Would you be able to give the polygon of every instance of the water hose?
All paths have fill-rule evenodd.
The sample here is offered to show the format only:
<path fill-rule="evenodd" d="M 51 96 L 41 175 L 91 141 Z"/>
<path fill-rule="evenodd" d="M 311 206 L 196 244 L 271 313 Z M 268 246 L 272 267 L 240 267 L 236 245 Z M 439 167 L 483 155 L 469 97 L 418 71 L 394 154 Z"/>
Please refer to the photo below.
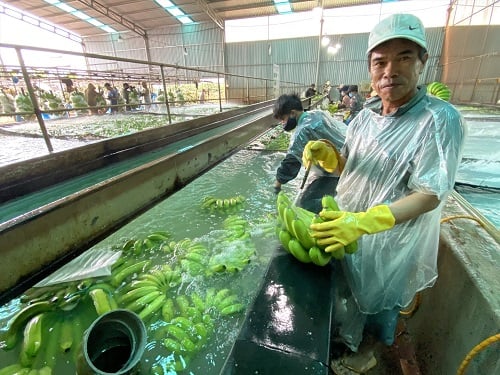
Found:
<path fill-rule="evenodd" d="M 462 362 L 457 372 L 457 375 L 461 375 L 465 374 L 465 371 L 467 367 L 471 361 L 480 351 L 484 350 L 487 346 L 492 344 L 498 341 L 500 341 L 500 333 L 492 336 L 484 340 L 473 348 L 467 355 Z"/>
<path fill-rule="evenodd" d="M 421 302 L 421 296 L 420 292 L 417 292 L 409 305 L 400 311 L 400 315 L 406 317 L 411 317 L 417 309 L 419 306 Z"/>
<path fill-rule="evenodd" d="M 456 215 L 447 217 L 441 219 L 440 223 L 444 223 L 450 221 L 454 219 L 462 218 L 466 219 L 470 219 L 476 221 L 481 227 L 485 228 L 485 224 L 478 218 L 473 216 L 467 215 Z"/>

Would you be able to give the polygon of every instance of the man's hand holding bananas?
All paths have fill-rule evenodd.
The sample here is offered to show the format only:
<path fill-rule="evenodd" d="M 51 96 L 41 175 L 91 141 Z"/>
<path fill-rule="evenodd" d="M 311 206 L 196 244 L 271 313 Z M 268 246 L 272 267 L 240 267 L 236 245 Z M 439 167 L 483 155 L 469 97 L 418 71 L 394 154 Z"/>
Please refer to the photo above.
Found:
<path fill-rule="evenodd" d="M 340 156 L 334 145 L 329 141 L 325 139 L 321 139 L 316 141 L 309 141 L 306 145 L 304 149 L 302 157 L 303 164 L 307 169 L 311 163 L 318 165 L 324 169 L 328 172 L 332 173 L 337 167 L 339 162 Z"/>
<path fill-rule="evenodd" d="M 355 241 L 361 236 L 365 234 L 372 234 L 384 231 L 392 228 L 395 224 L 395 219 L 390 209 L 387 205 L 380 205 L 369 208 L 366 212 L 357 212 L 333 211 L 321 210 L 320 215 L 325 221 L 321 223 L 317 223 L 311 224 L 310 228 L 312 231 L 312 237 L 316 238 L 318 245 L 325 246 L 325 252 L 333 252 Z"/>

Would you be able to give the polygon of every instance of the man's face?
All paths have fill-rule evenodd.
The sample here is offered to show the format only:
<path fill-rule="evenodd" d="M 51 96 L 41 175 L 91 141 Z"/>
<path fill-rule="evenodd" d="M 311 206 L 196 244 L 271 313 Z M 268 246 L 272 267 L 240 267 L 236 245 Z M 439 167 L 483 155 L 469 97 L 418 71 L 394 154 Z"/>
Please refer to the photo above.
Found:
<path fill-rule="evenodd" d="M 403 39 L 393 39 L 382 44 L 374 48 L 371 52 L 370 61 L 370 68 L 371 82 L 372 86 L 383 101 L 384 109 L 394 109 L 406 103 L 415 95 L 417 83 L 420 74 L 429 55 L 425 54 L 422 61 L 418 58 L 419 46 L 409 40 Z"/>

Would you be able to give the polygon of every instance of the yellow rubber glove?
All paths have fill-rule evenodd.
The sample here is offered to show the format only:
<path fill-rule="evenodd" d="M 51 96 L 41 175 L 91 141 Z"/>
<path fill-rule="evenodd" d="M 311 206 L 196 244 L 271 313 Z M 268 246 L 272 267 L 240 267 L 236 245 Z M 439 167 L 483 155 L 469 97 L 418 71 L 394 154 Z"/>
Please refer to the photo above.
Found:
<path fill-rule="evenodd" d="M 392 228 L 395 224 L 395 219 L 391 211 L 387 205 L 380 205 L 369 208 L 366 212 L 359 212 L 355 213 L 342 211 L 321 211 L 320 215 L 326 222 L 311 224 L 310 228 L 312 237 L 317 238 L 317 244 L 321 247 L 325 246 L 325 252 L 333 252 L 355 241 L 361 236 L 365 234 L 372 234 L 384 231 Z"/>
<path fill-rule="evenodd" d="M 337 168 L 340 156 L 334 145 L 329 141 L 325 139 L 321 139 L 316 141 L 309 141 L 306 145 L 304 149 L 302 157 L 303 165 L 307 168 L 311 163 L 316 164 L 320 166 L 327 171 L 331 173 Z"/>

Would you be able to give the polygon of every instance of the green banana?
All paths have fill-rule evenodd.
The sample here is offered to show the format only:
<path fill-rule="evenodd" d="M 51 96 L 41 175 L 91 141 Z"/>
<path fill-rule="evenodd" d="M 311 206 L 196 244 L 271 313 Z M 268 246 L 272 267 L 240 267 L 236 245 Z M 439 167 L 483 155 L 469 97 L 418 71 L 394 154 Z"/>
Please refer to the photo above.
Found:
<path fill-rule="evenodd" d="M 172 336 L 174 338 L 184 347 L 187 352 L 192 352 L 196 350 L 196 346 L 191 339 L 190 335 L 185 330 L 178 326 L 174 324 L 167 326 L 167 330 L 168 334 Z"/>
<path fill-rule="evenodd" d="M 175 307 L 173 299 L 169 298 L 164 302 L 164 303 L 162 307 L 161 313 L 164 321 L 169 322 L 175 315 Z"/>
<path fill-rule="evenodd" d="M 282 245 L 287 252 L 291 252 L 290 251 L 288 244 L 292 236 L 286 229 L 282 229 L 279 233 L 279 239 Z"/>
<path fill-rule="evenodd" d="M 163 343 L 166 348 L 170 351 L 174 353 L 184 353 L 187 351 L 185 347 L 181 345 L 178 341 L 172 338 L 168 337 L 169 338 L 164 339 Z"/>
<path fill-rule="evenodd" d="M 25 307 L 21 310 L 9 321 L 7 330 L 3 337 L 4 344 L 3 349 L 8 350 L 14 348 L 17 343 L 18 339 L 18 334 L 28 321 L 33 317 L 39 314 L 53 310 L 54 308 L 53 304 L 47 301 L 41 301 L 29 305 Z"/>
<path fill-rule="evenodd" d="M 153 241 L 165 241 L 169 239 L 171 234 L 165 231 L 157 231 L 155 232 L 151 233 L 146 237 L 149 239 Z"/>
<path fill-rule="evenodd" d="M 68 352 L 71 348 L 73 344 L 74 337 L 73 332 L 73 321 L 70 319 L 64 319 L 61 324 L 61 328 L 58 343 L 59 341 L 59 346 L 63 353 L 64 352 Z"/>
<path fill-rule="evenodd" d="M 39 369 L 38 371 L 38 375 L 52 375 L 52 369 L 50 367 L 46 366 L 44 367 Z"/>
<path fill-rule="evenodd" d="M 141 287 L 133 289 L 129 291 L 119 298 L 119 302 L 122 306 L 128 303 L 145 295 L 158 290 L 158 286 L 143 286 L 145 287 Z"/>
<path fill-rule="evenodd" d="M 111 284 L 116 287 L 120 286 L 125 279 L 134 274 L 139 272 L 143 272 L 146 267 L 150 265 L 150 260 L 143 260 L 128 266 L 111 276 Z"/>
<path fill-rule="evenodd" d="M 142 320 L 146 320 L 152 315 L 162 308 L 162 306 L 166 299 L 166 294 L 162 294 L 158 296 L 138 313 L 138 315 Z"/>
<path fill-rule="evenodd" d="M 142 296 L 142 297 L 135 300 L 129 304 L 126 308 L 133 311 L 137 313 L 138 311 L 142 310 L 145 306 L 153 301 L 163 293 L 159 291 L 155 291 Z"/>
<path fill-rule="evenodd" d="M 128 239 L 124 244 L 122 248 L 123 251 L 126 252 L 132 249 L 133 249 L 134 245 L 136 241 L 135 239 Z"/>
<path fill-rule="evenodd" d="M 292 255 L 301 262 L 306 263 L 310 263 L 311 259 L 308 252 L 304 248 L 298 240 L 294 238 L 292 238 L 289 242 L 288 246 Z"/>
<path fill-rule="evenodd" d="M 221 301 L 218 303 L 217 308 L 220 310 L 222 310 L 227 307 L 236 303 L 238 303 L 237 302 L 239 298 L 236 294 L 232 294 L 225 298 Z"/>
<path fill-rule="evenodd" d="M 44 313 L 41 313 L 31 318 L 26 325 L 24 331 L 24 335 L 23 344 L 21 349 L 28 358 L 34 358 L 38 353 L 42 344 L 42 328 L 44 317 Z"/>
<path fill-rule="evenodd" d="M 309 249 L 309 255 L 313 263 L 319 266 L 326 266 L 330 261 L 332 257 L 332 255 L 328 253 L 325 252 L 318 247 L 314 246 Z"/>
<path fill-rule="evenodd" d="M 97 288 L 90 291 L 89 294 L 91 298 L 95 308 L 96 312 L 99 316 L 104 314 L 112 310 L 113 309 L 111 304 L 107 293 L 102 289 Z"/>
<path fill-rule="evenodd" d="M 292 223 L 292 227 L 294 236 L 302 245 L 306 250 L 316 245 L 316 240 L 310 235 L 309 229 L 303 221 L 299 219 L 294 219 Z M 307 223 L 310 225 L 310 222 Z"/>
<path fill-rule="evenodd" d="M 339 209 L 338 205 L 333 196 L 329 195 L 326 195 L 322 197 L 322 205 L 323 209 L 328 210 L 339 211 Z"/>
<path fill-rule="evenodd" d="M 16 363 L 0 369 L 0 375 L 12 375 L 18 373 L 24 368 L 18 363 Z"/>
<path fill-rule="evenodd" d="M 332 256 L 334 258 L 339 260 L 344 258 L 345 254 L 345 247 L 341 247 L 341 248 L 335 251 L 330 253 Z"/>
<path fill-rule="evenodd" d="M 293 221 L 295 218 L 295 214 L 292 208 L 290 207 L 286 207 L 284 210 L 284 215 L 285 219 L 284 221 L 287 231 L 293 234 Z"/>
<path fill-rule="evenodd" d="M 235 303 L 235 304 L 228 306 L 222 309 L 220 312 L 221 315 L 225 316 L 237 313 L 243 310 L 245 307 L 243 304 L 239 303 Z"/>
<path fill-rule="evenodd" d="M 345 246 L 345 252 L 349 254 L 353 254 L 354 253 L 358 250 L 358 246 L 357 241 L 355 241 Z"/>

